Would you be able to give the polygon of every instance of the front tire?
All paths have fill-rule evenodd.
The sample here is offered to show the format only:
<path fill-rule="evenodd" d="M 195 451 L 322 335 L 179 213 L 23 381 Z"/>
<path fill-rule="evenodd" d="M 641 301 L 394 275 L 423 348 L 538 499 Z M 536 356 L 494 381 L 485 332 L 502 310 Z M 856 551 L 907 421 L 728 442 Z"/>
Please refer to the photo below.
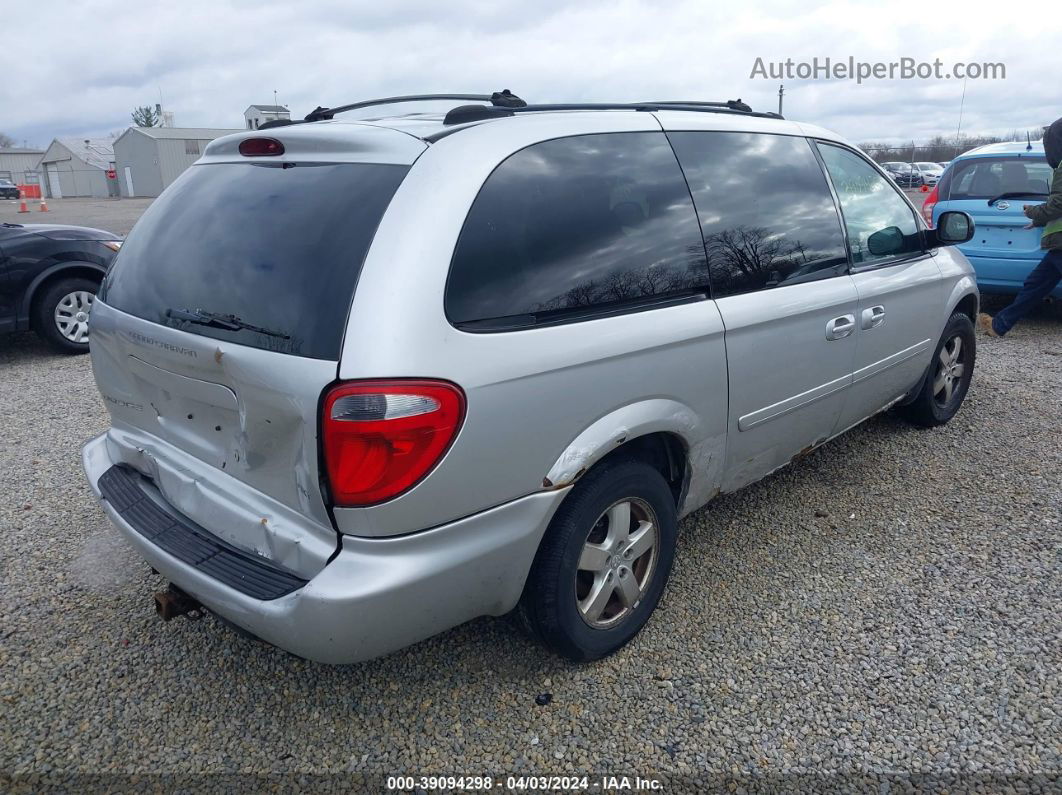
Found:
<path fill-rule="evenodd" d="M 671 570 L 677 534 L 676 500 L 667 482 L 656 469 L 637 459 L 620 459 L 600 463 L 578 482 L 553 518 L 537 554 L 519 608 L 524 623 L 553 651 L 576 662 L 599 659 L 620 649 L 639 632 L 657 606 Z"/>
<path fill-rule="evenodd" d="M 86 354 L 89 349 L 88 319 L 99 284 L 89 279 L 72 277 L 62 279 L 47 287 L 35 304 L 33 320 L 35 331 L 57 351 L 68 354 Z"/>
<path fill-rule="evenodd" d="M 957 312 L 951 316 L 937 345 L 924 382 L 915 400 L 897 410 L 907 420 L 922 427 L 933 427 L 945 424 L 957 414 L 965 398 L 972 380 L 976 357 L 976 341 L 973 323 L 967 315 Z"/>

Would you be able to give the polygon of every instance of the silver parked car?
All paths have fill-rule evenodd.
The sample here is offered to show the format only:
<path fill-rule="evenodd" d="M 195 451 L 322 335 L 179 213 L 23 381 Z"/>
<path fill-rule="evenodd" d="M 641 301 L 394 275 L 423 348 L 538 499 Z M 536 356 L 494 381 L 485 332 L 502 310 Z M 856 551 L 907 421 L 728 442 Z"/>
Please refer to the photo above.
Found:
<path fill-rule="evenodd" d="M 362 660 L 397 649 L 476 617 L 519 611 L 528 626 L 558 654 L 584 661 L 614 652 L 640 631 L 661 598 L 672 565 L 679 519 L 716 497 L 752 483 L 878 412 L 894 407 L 921 427 L 944 424 L 959 410 L 973 375 L 978 294 L 972 269 L 956 248 L 974 232 L 968 215 L 950 212 L 931 231 L 891 180 L 864 154 L 826 130 L 751 111 L 740 102 L 528 107 L 507 93 L 437 114 L 384 115 L 359 122 L 331 118 L 347 108 L 317 110 L 305 121 L 219 138 L 146 212 L 129 235 L 99 293 L 91 317 L 91 359 L 112 427 L 83 448 L 84 469 L 109 518 L 172 587 L 155 597 L 164 618 L 200 608 L 295 654 L 332 664 Z"/>
<path fill-rule="evenodd" d="M 938 164 L 933 162 L 915 162 L 912 167 L 921 173 L 924 184 L 931 187 L 936 185 L 939 181 L 944 172 L 944 168 Z"/>

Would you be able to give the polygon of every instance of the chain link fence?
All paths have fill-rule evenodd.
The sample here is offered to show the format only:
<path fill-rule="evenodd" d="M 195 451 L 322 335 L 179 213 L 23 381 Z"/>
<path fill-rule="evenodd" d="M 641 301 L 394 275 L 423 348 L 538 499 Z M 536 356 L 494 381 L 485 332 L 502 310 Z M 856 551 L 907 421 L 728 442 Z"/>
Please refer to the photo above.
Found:
<path fill-rule="evenodd" d="M 972 149 L 990 144 L 1014 141 L 1028 141 L 1034 143 L 1042 140 L 1044 128 L 1037 128 L 1026 131 L 1014 131 L 1008 136 L 964 136 L 948 139 L 938 136 L 925 143 L 918 144 L 913 141 L 909 144 L 891 145 L 873 142 L 859 143 L 860 148 L 878 162 L 904 162 L 909 163 L 922 162 L 947 163 L 959 155 Z"/>

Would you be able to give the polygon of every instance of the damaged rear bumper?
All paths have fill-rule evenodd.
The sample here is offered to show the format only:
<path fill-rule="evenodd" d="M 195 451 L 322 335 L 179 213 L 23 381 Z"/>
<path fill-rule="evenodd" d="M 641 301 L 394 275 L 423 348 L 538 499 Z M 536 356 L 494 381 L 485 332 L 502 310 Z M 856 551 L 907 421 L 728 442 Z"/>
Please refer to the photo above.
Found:
<path fill-rule="evenodd" d="M 341 535 L 340 548 L 333 559 L 316 574 L 275 598 L 255 598 L 252 588 L 197 563 L 196 551 L 183 549 L 183 538 L 165 540 L 144 531 L 144 516 L 118 499 L 109 501 L 100 488 L 100 478 L 119 462 L 109 458 L 105 434 L 89 442 L 82 451 L 87 480 L 111 521 L 155 569 L 209 609 L 260 638 L 300 656 L 325 663 L 353 663 L 390 652 L 482 615 L 503 615 L 516 605 L 538 546 L 554 510 L 568 491 L 564 489 L 537 493 L 433 529 L 398 537 L 367 539 Z M 156 507 L 166 510 L 165 501 L 148 479 L 137 476 L 136 484 Z M 205 544 L 217 542 L 207 528 L 198 528 Z M 229 546 L 229 555 L 255 555 Z M 255 584 L 262 571 L 245 574 Z M 179 521 L 180 515 L 171 508 L 165 512 Z"/>

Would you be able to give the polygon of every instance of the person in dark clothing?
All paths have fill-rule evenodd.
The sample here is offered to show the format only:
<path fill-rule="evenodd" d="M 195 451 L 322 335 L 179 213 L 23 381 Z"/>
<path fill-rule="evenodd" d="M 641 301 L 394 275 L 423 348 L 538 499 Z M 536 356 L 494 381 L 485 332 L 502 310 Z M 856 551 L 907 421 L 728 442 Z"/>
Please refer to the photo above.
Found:
<path fill-rule="evenodd" d="M 1038 205 L 1025 205 L 1023 209 L 1030 222 L 1026 228 L 1044 228 L 1040 246 L 1047 251 L 1041 262 L 1029 275 L 1012 303 L 992 317 L 983 314 L 977 319 L 980 327 L 988 336 L 1003 337 L 1021 319 L 1031 311 L 1052 292 L 1062 279 L 1062 117 L 1049 126 L 1044 136 L 1044 145 L 1047 162 L 1054 171 L 1049 199 L 1045 203 Z"/>

